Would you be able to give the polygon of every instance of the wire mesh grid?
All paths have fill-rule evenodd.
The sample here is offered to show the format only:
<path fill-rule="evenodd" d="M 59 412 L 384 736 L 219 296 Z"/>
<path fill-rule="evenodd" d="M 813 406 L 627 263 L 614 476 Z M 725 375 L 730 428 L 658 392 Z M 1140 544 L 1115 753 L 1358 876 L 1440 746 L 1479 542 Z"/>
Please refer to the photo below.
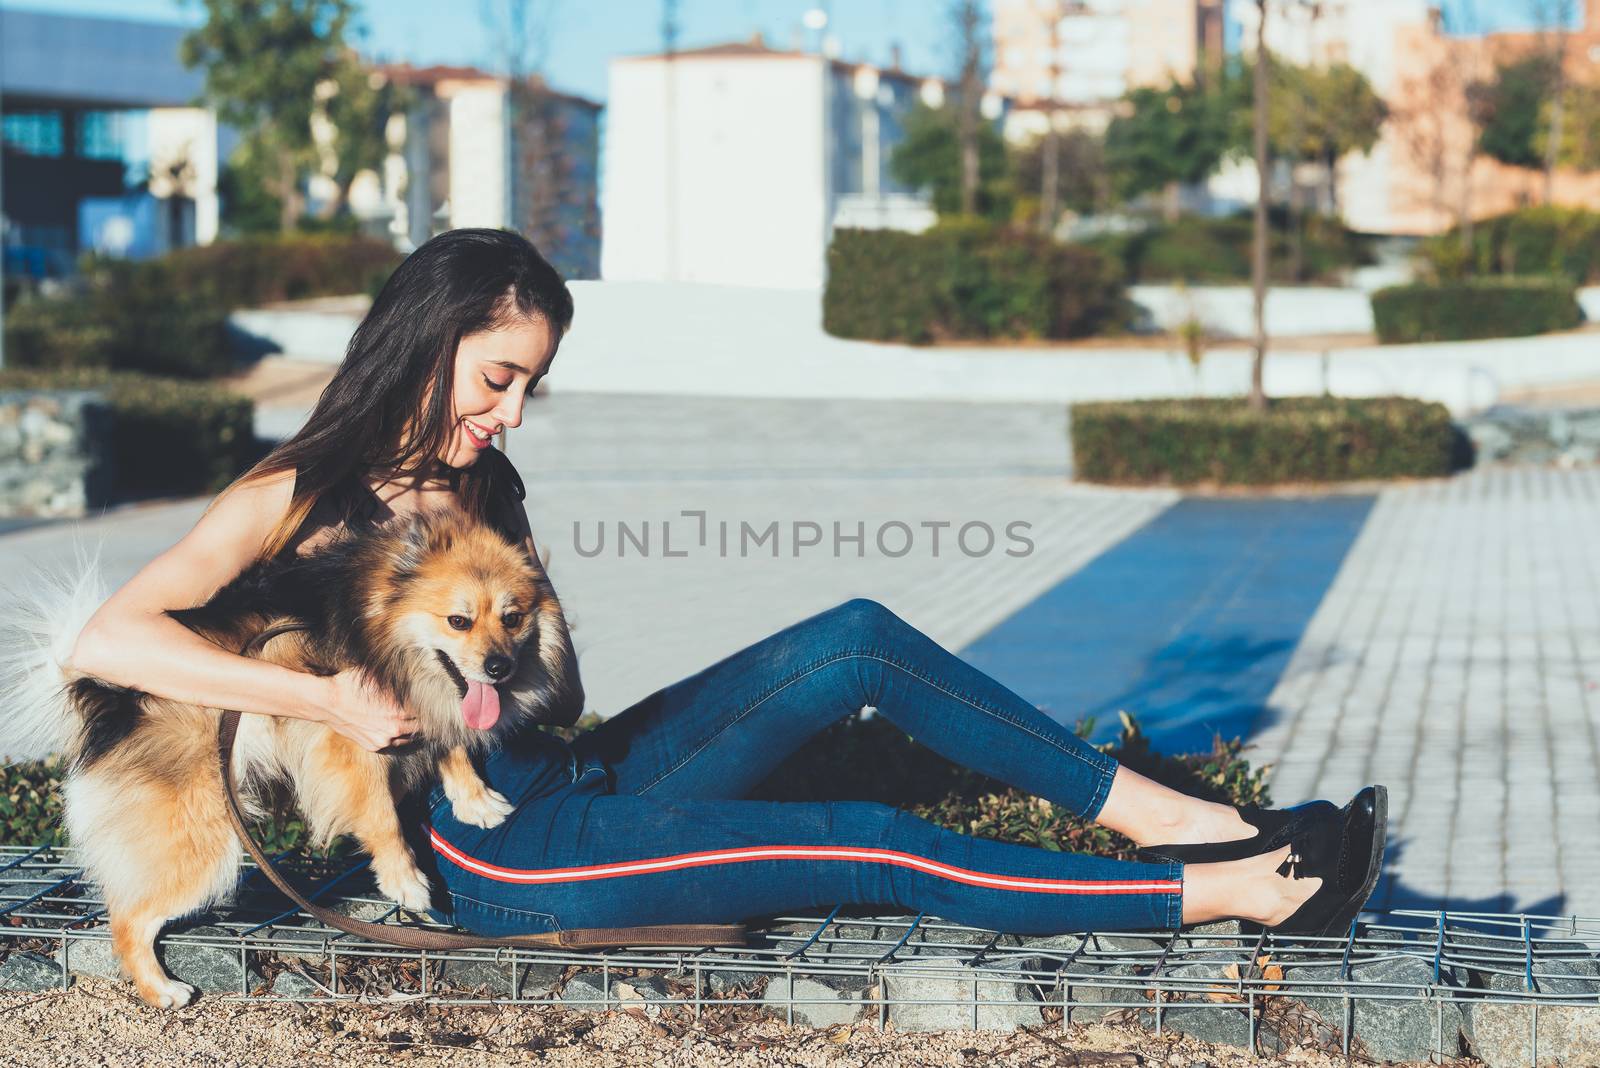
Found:
<path fill-rule="evenodd" d="M 175 923 L 160 940 L 169 961 L 177 947 L 202 947 L 237 958 L 237 989 L 210 991 L 228 998 L 477 1004 L 559 1003 L 568 1008 L 675 1007 L 698 1016 L 706 1009 L 756 1005 L 790 1022 L 807 1022 L 807 1008 L 851 1002 L 862 1018 L 882 1024 L 914 1006 L 952 1027 L 992 1027 L 1014 1009 L 1065 1027 L 1119 1013 L 1160 1031 L 1189 1014 L 1226 1014 L 1246 1029 L 1253 1049 L 1273 1004 L 1311 1007 L 1322 1027 L 1350 1052 L 1352 1014 L 1360 1003 L 1422 1003 L 1439 1016 L 1435 1053 L 1448 1054 L 1444 1006 L 1522 1005 L 1529 1015 L 1530 1064 L 1536 1062 L 1541 1008 L 1600 1008 L 1600 918 L 1400 910 L 1367 914 L 1342 937 L 1286 940 L 1224 924 L 1173 932 L 1086 932 L 1028 938 L 980 930 L 925 916 L 779 916 L 752 927 L 744 947 L 590 951 L 551 947 L 441 952 L 412 950 L 358 939 L 296 910 L 246 861 L 235 900 L 228 908 Z M 85 958 L 107 969 L 109 941 L 105 904 L 66 847 L 0 847 L 0 958 L 26 951 L 57 961 L 62 987 Z M 365 863 L 285 865 L 311 898 L 372 922 L 440 927 L 374 895 Z M 268 979 L 287 971 L 301 979 L 288 992 Z"/>

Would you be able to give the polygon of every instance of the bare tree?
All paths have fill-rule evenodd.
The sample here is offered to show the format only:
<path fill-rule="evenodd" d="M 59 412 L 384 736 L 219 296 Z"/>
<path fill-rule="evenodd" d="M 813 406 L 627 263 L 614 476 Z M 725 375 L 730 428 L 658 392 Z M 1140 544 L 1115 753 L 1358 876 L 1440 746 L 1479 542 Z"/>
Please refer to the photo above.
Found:
<path fill-rule="evenodd" d="M 564 199 L 559 107 L 542 74 L 548 58 L 556 0 L 480 0 L 481 23 L 497 55 L 498 72 L 507 78 L 513 153 L 512 187 L 508 192 L 511 224 L 543 248 L 554 244 Z"/>
<path fill-rule="evenodd" d="M 981 0 L 951 0 L 950 20 L 959 56 L 957 85 L 958 129 L 961 169 L 961 210 L 963 214 L 975 214 L 980 180 L 980 161 L 977 124 L 982 121 L 981 100 L 987 80 L 989 47 L 986 4 Z"/>
<path fill-rule="evenodd" d="M 1053 234 L 1059 209 L 1060 163 L 1060 139 L 1057 127 L 1057 96 L 1060 73 L 1060 50 L 1059 25 L 1064 13 L 1060 0 L 1055 0 L 1048 10 L 1050 50 L 1049 74 L 1050 78 L 1050 93 L 1045 103 L 1047 126 L 1042 145 L 1039 227 L 1042 234 Z"/>
<path fill-rule="evenodd" d="M 1426 203 L 1436 219 L 1454 219 L 1464 256 L 1472 247 L 1474 224 L 1474 171 L 1481 152 L 1481 137 L 1494 77 L 1486 67 L 1486 47 L 1474 0 L 1457 0 L 1445 17 L 1433 61 L 1416 76 L 1401 82 L 1391 126 L 1402 147 L 1430 178 Z"/>
<path fill-rule="evenodd" d="M 1256 0 L 1258 18 L 1253 76 L 1253 151 L 1258 173 L 1258 194 L 1254 209 L 1252 255 L 1252 287 L 1255 336 L 1248 404 L 1252 411 L 1265 411 L 1264 366 L 1268 343 L 1265 325 L 1268 263 L 1268 200 L 1270 193 L 1270 160 L 1268 132 L 1269 55 L 1266 40 L 1269 0 Z"/>
<path fill-rule="evenodd" d="M 1576 9 L 1575 0 L 1528 0 L 1538 27 L 1543 49 L 1550 58 L 1550 80 L 1549 123 L 1546 140 L 1544 190 L 1544 200 L 1547 205 L 1553 201 L 1555 171 L 1558 164 L 1563 135 L 1565 95 L 1567 90 L 1566 67 L 1567 39 Z"/>

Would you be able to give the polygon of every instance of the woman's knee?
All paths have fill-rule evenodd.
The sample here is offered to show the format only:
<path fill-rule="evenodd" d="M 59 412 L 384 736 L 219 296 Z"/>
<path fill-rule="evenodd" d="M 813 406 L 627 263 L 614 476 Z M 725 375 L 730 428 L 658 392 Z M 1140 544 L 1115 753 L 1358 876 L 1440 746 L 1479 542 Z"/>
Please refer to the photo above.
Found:
<path fill-rule="evenodd" d="M 843 602 L 823 615 L 828 624 L 842 637 L 848 640 L 861 640 L 884 635 L 909 625 L 883 604 L 873 599 L 858 597 Z"/>

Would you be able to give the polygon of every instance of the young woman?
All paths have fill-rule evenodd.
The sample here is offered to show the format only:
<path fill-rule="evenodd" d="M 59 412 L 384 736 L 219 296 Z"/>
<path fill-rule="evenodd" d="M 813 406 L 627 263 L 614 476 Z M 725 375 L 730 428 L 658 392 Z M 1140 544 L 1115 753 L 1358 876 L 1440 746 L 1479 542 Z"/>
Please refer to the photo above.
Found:
<path fill-rule="evenodd" d="M 488 758 L 484 777 L 516 806 L 502 825 L 486 831 L 455 820 L 439 789 L 428 800 L 439 916 L 488 935 L 663 923 L 714 922 L 838 904 L 891 907 L 1015 933 L 1164 928 L 1234 916 L 1298 934 L 1345 929 L 1372 890 L 1383 851 L 1383 791 L 1369 788 L 1341 810 L 1324 801 L 1285 811 L 1240 810 L 1187 797 L 1127 770 L 873 601 L 856 599 L 797 623 L 627 708 L 571 745 L 536 730 Z M 437 236 L 405 259 L 377 298 L 304 428 L 218 497 L 194 528 L 106 602 L 81 633 L 71 660 L 80 671 L 177 700 L 257 714 L 317 719 L 371 750 L 405 743 L 417 721 L 355 671 L 322 678 L 224 652 L 164 614 L 200 603 L 258 557 L 311 550 L 338 528 L 450 503 L 481 516 L 534 553 L 519 477 L 491 438 L 520 424 L 525 397 L 547 372 L 573 311 L 567 286 L 525 239 L 507 232 L 466 228 Z M 1148 848 L 1141 863 L 1056 853 L 949 832 L 881 804 L 761 802 L 741 799 L 812 734 L 868 705 L 941 754 L 1096 820 Z"/>

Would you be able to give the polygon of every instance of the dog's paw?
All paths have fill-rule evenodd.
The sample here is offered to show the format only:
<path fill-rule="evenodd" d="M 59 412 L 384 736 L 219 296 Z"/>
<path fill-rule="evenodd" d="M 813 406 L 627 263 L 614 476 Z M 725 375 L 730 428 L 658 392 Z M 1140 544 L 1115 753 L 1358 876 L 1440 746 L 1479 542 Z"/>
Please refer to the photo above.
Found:
<path fill-rule="evenodd" d="M 430 907 L 432 898 L 430 886 L 425 876 L 416 867 L 412 866 L 405 869 L 379 874 L 377 880 L 379 891 L 405 909 L 415 912 L 424 912 Z"/>
<path fill-rule="evenodd" d="M 463 822 L 485 829 L 496 827 L 513 811 L 514 806 L 498 791 L 485 787 L 482 791 L 451 805 L 454 816 Z"/>
<path fill-rule="evenodd" d="M 139 994 L 147 1003 L 160 1008 L 172 1008 L 186 1006 L 194 1000 L 198 993 L 197 988 L 191 985 L 172 978 L 164 977 L 162 979 L 138 986 Z"/>

